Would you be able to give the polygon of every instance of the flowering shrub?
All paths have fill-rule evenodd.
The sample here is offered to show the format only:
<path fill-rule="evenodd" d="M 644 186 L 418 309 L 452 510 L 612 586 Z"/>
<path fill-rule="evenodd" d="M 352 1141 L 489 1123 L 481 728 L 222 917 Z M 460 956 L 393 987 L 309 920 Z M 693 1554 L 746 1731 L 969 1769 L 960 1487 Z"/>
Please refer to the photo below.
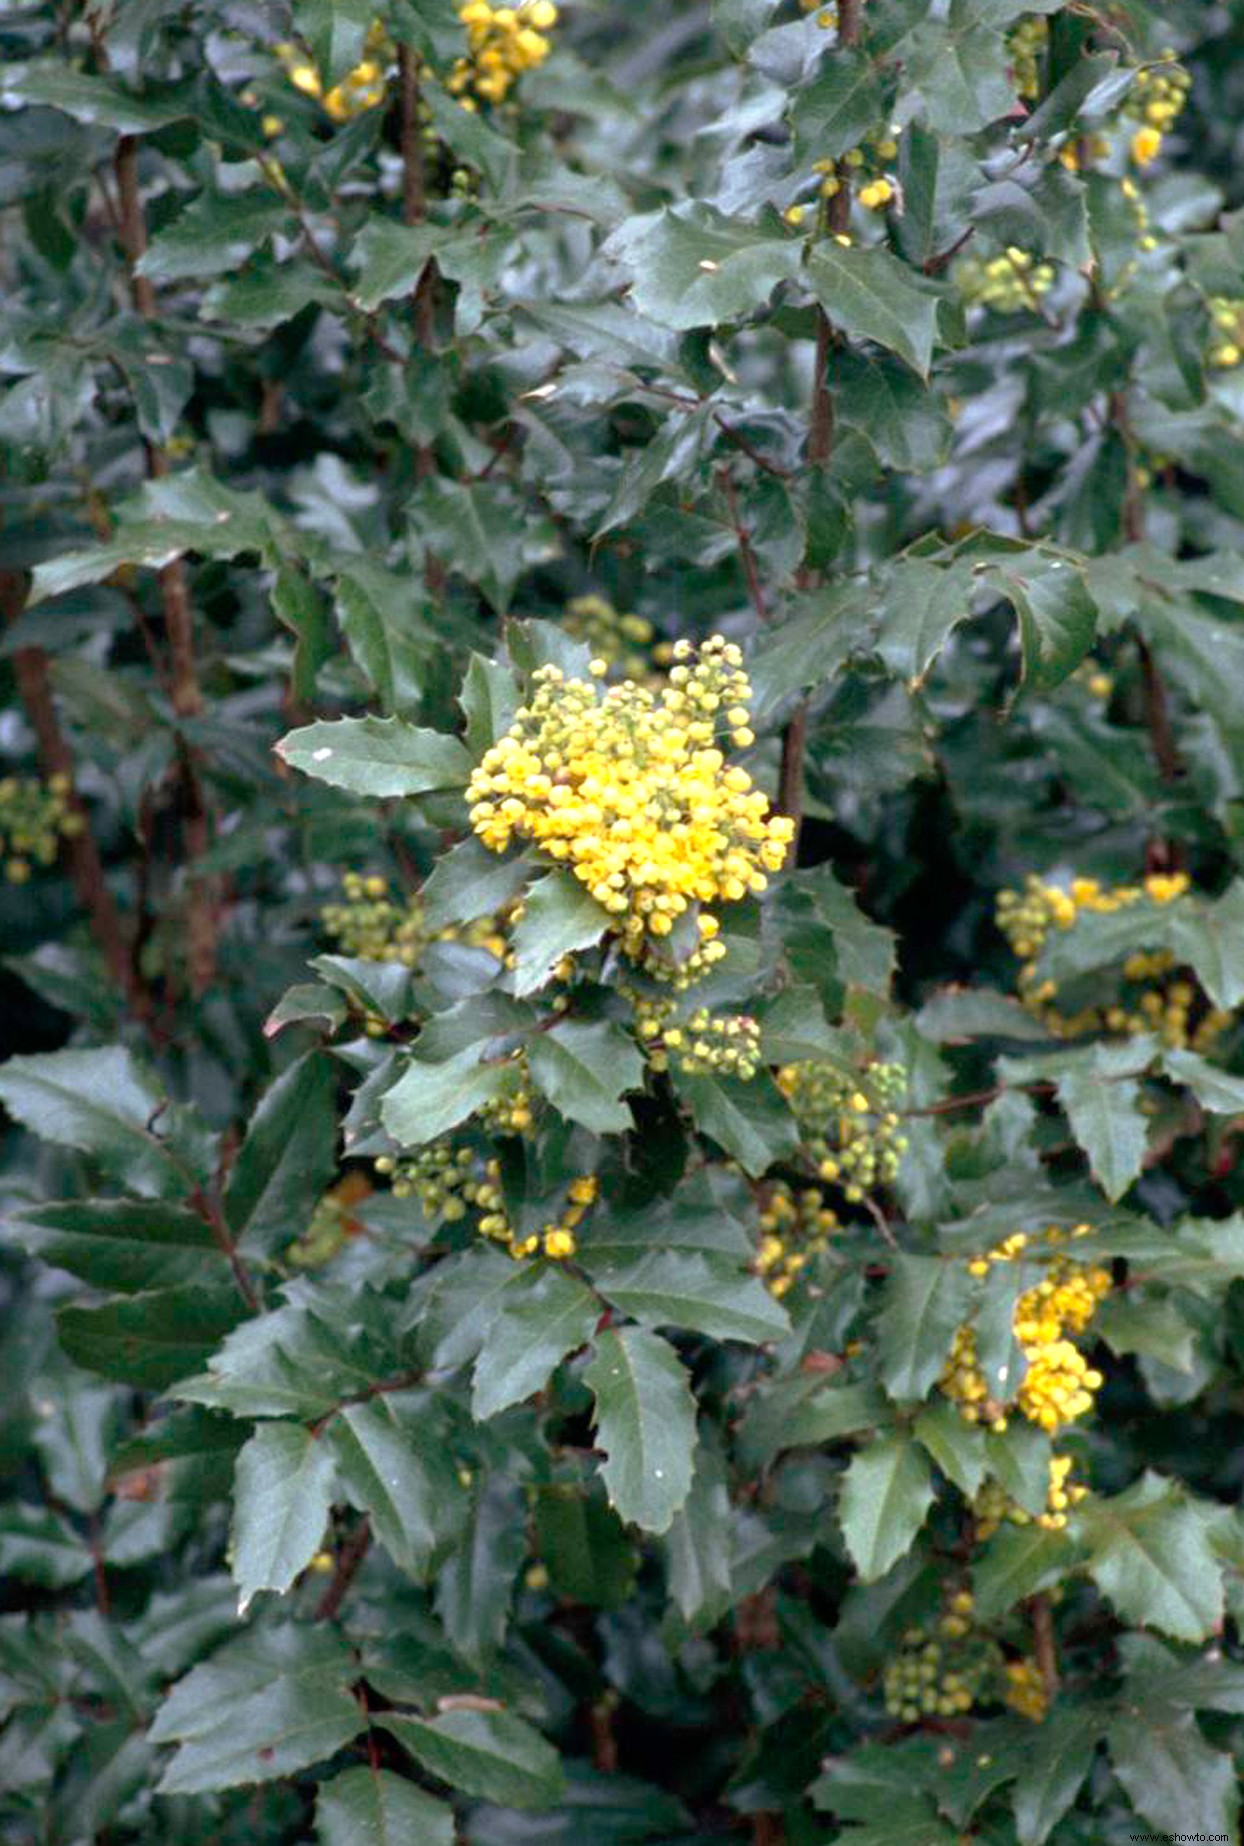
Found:
<path fill-rule="evenodd" d="M 1244 527 L 1239 6 L 1192 0 L 1025 5 L 1022 0 L 674 0 L 668 7 L 443 0 L 0 0 L 0 927 L 4 938 L 0 1262 L 6 1390 L 0 1488 L 0 1846 L 707 1846 L 1090 1846 L 1144 1836 L 1236 1837 L 1244 1747 L 1244 1179 Z"/>

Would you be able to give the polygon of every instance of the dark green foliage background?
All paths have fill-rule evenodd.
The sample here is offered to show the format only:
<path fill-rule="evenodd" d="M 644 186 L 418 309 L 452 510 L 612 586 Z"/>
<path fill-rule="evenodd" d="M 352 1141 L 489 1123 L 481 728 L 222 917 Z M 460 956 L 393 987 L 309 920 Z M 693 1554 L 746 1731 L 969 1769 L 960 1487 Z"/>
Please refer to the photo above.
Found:
<path fill-rule="evenodd" d="M 1022 0 L 864 0 L 855 48 L 781 0 L 567 4 L 551 57 L 489 121 L 430 96 L 439 137 L 412 207 L 399 96 L 339 127 L 289 85 L 272 47 L 297 32 L 334 77 L 356 63 L 370 22 L 443 71 L 463 42 L 444 0 L 0 2 L 0 776 L 48 773 L 64 745 L 97 852 L 0 888 L 3 1143 L 0 1173 L 0 1839 L 8 1846 L 380 1846 L 616 1846 L 749 1838 L 759 1846 L 1089 1846 L 1178 1830 L 1235 1839 L 1244 1730 L 1244 1195 L 1235 1154 L 1244 1108 L 1244 370 L 1207 366 L 1210 297 L 1244 297 L 1244 6 L 1189 0 L 1039 6 L 1051 33 L 1035 115 L 1018 103 L 1008 43 Z M 796 1171 L 796 1125 L 770 1081 L 630 1085 L 639 1068 L 613 963 L 588 950 L 572 993 L 581 1065 L 537 1053 L 538 1129 L 502 1146 L 508 1207 L 536 1223 L 570 1173 L 599 1172 L 604 1193 L 576 1265 L 524 1265 L 380 1189 L 358 1209 L 366 1233 L 303 1274 L 289 1258 L 327 1187 L 462 1114 L 488 1048 L 552 1035 L 549 992 L 463 947 L 431 949 L 414 974 L 331 956 L 319 914 L 350 870 L 433 888 L 445 924 L 480 908 L 461 786 L 534 664 L 586 660 L 562 617 L 587 592 L 644 616 L 663 639 L 738 638 L 758 693 L 752 774 L 774 797 L 803 712 L 800 862 L 726 923 L 731 955 L 706 996 L 760 1017 L 765 1063 L 879 1056 L 909 1069 L 905 1167 L 782 1305 L 751 1275 L 761 1174 Z M 961 1260 L 1016 1230 L 1085 1222 L 1119 1286 L 1094 1356 L 1108 1382 L 1075 1447 L 1094 1491 L 1067 1534 L 1013 1526 L 976 1545 L 965 1508 L 985 1450 L 933 1390 L 968 1288 Z M 1018 1010 L 994 898 L 1030 872 L 1122 882 L 1171 867 L 1192 875 L 1174 947 L 1233 1022 L 1209 1061 L 1169 1062 L 1154 1042 L 1062 1046 Z M 907 1727 L 884 1714 L 881 1669 L 954 1580 L 1013 1659 L 1052 1612 L 1062 1686 L 1041 1726 L 1006 1713 Z M 1190 105 L 1141 185 L 1151 249 L 1113 176 L 1065 164 L 1169 46 L 1192 75 Z M 842 245 L 783 222 L 811 167 L 896 120 L 898 199 Z M 1015 244 L 1055 267 L 1039 313 L 964 312 L 952 258 Z M 1057 977 L 1091 988 L 1148 936 L 1124 914 L 1056 943 Z M 600 929 L 551 885 L 524 925 L 536 970 Z M 988 1465 L 1040 1504 L 1045 1458 L 1015 1417 Z M 186 590 L 194 659 L 175 660 L 178 583 Z M 808 439 L 818 394 L 831 440 Z"/>

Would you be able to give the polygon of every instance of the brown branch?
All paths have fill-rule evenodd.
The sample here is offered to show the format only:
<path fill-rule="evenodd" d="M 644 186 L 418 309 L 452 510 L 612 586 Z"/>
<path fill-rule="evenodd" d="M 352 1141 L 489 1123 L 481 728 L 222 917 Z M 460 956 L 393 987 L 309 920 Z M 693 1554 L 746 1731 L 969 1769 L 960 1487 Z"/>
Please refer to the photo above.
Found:
<path fill-rule="evenodd" d="M 729 466 L 722 466 L 717 473 L 718 484 L 725 500 L 731 524 L 737 540 L 741 565 L 751 601 L 761 623 L 768 623 L 768 613 L 756 557 L 749 534 L 742 520 L 734 483 Z"/>
<path fill-rule="evenodd" d="M 398 48 L 401 103 L 401 150 L 403 170 L 403 221 L 408 225 L 420 223 L 425 218 L 426 192 L 422 131 L 420 120 L 420 88 L 418 59 L 409 46 L 402 43 Z"/>
<path fill-rule="evenodd" d="M 215 1243 L 228 1262 L 238 1288 L 249 1309 L 257 1314 L 260 1309 L 260 1303 L 240 1256 L 234 1238 L 218 1205 L 201 1187 L 196 1187 L 189 1201 L 210 1229 Z"/>
<path fill-rule="evenodd" d="M 1182 766 L 1170 719 L 1169 703 L 1164 682 L 1147 640 L 1138 632 L 1136 637 L 1141 670 L 1145 716 L 1153 754 L 1161 779 L 1169 785 L 1182 776 Z M 1132 427 L 1126 391 L 1116 390 L 1109 395 L 1109 416 L 1124 446 L 1126 475 L 1122 515 L 1123 534 L 1129 544 L 1144 541 L 1146 529 L 1144 495 L 1136 465 L 1137 441 Z M 1165 864 L 1171 859 L 1164 841 L 1159 843 L 1156 859 Z"/>
<path fill-rule="evenodd" d="M 192 752 L 183 746 L 182 761 L 187 800 L 185 841 L 188 866 L 187 966 L 191 991 L 198 996 L 207 991 L 215 975 L 219 929 L 220 880 L 194 876 L 193 866 L 206 855 L 210 845 L 210 818 Z M 170 661 L 169 696 L 176 717 L 186 719 L 201 715 L 204 705 L 195 651 L 193 610 L 185 564 L 179 557 L 157 572 Z M 157 302 L 153 284 L 136 267 L 147 247 L 146 226 L 138 180 L 136 138 L 125 134 L 118 139 L 114 160 L 122 243 L 126 255 L 135 310 L 147 321 L 156 318 Z M 147 444 L 147 472 L 152 481 L 169 474 L 169 458 L 156 444 Z"/>
<path fill-rule="evenodd" d="M 335 1619 L 354 1578 L 366 1555 L 372 1540 L 370 1524 L 365 1514 L 360 1519 L 339 1553 L 333 1577 L 314 1612 L 316 1621 L 329 1621 Z"/>
<path fill-rule="evenodd" d="M 613 1716 L 618 1702 L 616 1693 L 608 1692 L 589 1707 L 588 1715 L 593 1767 L 600 1773 L 612 1774 L 617 1772 L 619 1765 L 619 1751 L 613 1724 Z"/>
<path fill-rule="evenodd" d="M 86 916 L 109 973 L 136 1014 L 144 1017 L 149 1010 L 148 998 L 138 976 L 118 910 L 108 888 L 98 850 L 88 824 L 87 810 L 73 787 L 75 765 L 58 720 L 51 685 L 48 656 L 42 648 L 32 646 L 15 649 L 13 663 L 18 692 L 35 735 L 40 767 L 45 779 L 57 775 L 70 778 L 69 804 L 81 824 L 78 832 L 65 841 L 69 872 L 79 907 Z M 23 608 L 28 588 L 21 573 L 0 570 L 0 613 L 8 624 L 16 621 Z"/>
<path fill-rule="evenodd" d="M 1056 1645 L 1051 1605 L 1046 1595 L 1037 1595 L 1031 1601 L 1030 1606 L 1036 1663 L 1040 1672 L 1047 1699 L 1052 1700 L 1057 1693 L 1059 1680 Z"/>

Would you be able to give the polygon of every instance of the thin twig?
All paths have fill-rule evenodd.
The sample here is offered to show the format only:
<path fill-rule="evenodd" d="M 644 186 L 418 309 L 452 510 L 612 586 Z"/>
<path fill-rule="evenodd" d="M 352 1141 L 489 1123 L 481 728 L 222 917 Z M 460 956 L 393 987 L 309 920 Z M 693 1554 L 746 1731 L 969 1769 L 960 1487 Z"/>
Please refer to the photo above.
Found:
<path fill-rule="evenodd" d="M 1058 1691 L 1059 1679 L 1056 1644 L 1051 1605 L 1046 1595 L 1038 1595 L 1032 1598 L 1030 1605 L 1034 1642 L 1035 1657 L 1047 1699 L 1051 1701 Z"/>
<path fill-rule="evenodd" d="M 740 560 L 751 601 L 760 623 L 768 623 L 768 613 L 756 557 L 747 528 L 742 521 L 737 495 L 729 466 L 722 466 L 717 473 L 718 484 L 725 500 L 731 522 L 738 544 Z"/>
<path fill-rule="evenodd" d="M 368 1518 L 363 1515 L 339 1553 L 333 1577 L 314 1613 L 316 1621 L 330 1621 L 336 1618 L 346 1595 L 370 1547 L 372 1534 Z"/>
<path fill-rule="evenodd" d="M 189 1201 L 210 1229 L 215 1243 L 228 1262 L 240 1293 L 252 1312 L 259 1312 L 260 1303 L 240 1256 L 234 1239 L 222 1212 L 216 1202 L 200 1187 L 196 1187 Z"/>

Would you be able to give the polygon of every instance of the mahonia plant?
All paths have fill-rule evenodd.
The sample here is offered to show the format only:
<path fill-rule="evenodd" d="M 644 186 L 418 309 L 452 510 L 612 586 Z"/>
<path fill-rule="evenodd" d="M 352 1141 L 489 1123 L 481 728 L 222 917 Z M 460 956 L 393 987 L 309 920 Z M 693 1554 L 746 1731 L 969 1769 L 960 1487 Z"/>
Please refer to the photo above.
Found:
<path fill-rule="evenodd" d="M 0 1846 L 553 1846 L 572 1837 L 601 1846 L 1087 1846 L 1138 1837 L 1236 1838 L 1244 1754 L 1244 1168 L 1244 209 L 1240 7 L 1225 0 L 674 0 L 658 12 L 613 0 L 185 0 L 0 6 L 0 926 L 4 934 L 0 1281 L 6 1390 L 0 1488 Z"/>

